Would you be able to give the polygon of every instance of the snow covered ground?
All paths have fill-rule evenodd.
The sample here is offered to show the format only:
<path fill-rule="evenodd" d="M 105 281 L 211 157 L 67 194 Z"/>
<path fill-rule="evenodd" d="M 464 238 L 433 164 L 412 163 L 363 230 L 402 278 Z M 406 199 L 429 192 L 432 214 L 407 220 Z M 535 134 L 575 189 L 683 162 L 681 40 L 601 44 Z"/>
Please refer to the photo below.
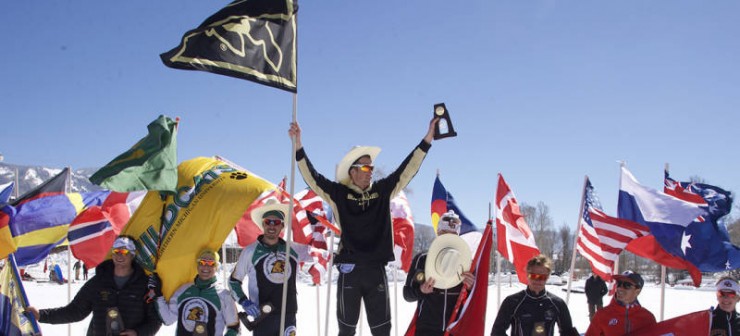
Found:
<path fill-rule="evenodd" d="M 325 335 L 324 319 L 326 312 L 326 285 L 315 287 L 305 283 L 298 283 L 299 299 L 298 328 L 299 335 Z M 708 308 L 716 304 L 716 299 L 713 292 L 714 288 L 710 286 L 696 289 L 692 287 L 682 287 L 666 288 L 665 293 L 664 319 Z M 67 286 L 50 283 L 24 282 L 30 303 L 39 308 L 59 307 L 67 303 Z M 405 275 L 399 277 L 399 282 L 390 282 L 391 307 L 398 318 L 394 318 L 392 335 L 403 335 L 415 309 L 415 303 L 407 303 L 402 296 L 402 289 Z M 585 295 L 581 293 L 571 293 L 569 303 L 571 315 L 578 330 L 583 333 L 589 325 Z M 647 284 L 639 297 L 640 302 L 660 320 L 660 308 L 661 288 L 657 285 Z M 498 286 L 492 282 L 489 286 L 488 304 L 489 308 L 486 314 L 486 334 L 489 333 L 497 312 Z M 60 325 L 40 324 L 43 334 L 49 336 L 68 335 L 68 325 Z M 333 285 L 329 303 L 329 335 L 336 335 L 335 302 L 335 288 Z M 506 296 L 523 289 L 523 285 L 503 281 L 500 289 L 501 301 Z M 69 335 L 84 335 L 89 321 L 89 316 L 86 320 L 71 324 Z M 567 286 L 549 285 L 547 289 L 564 299 L 567 293 L 561 290 Z M 161 327 L 159 335 L 175 335 L 175 325 Z M 362 331 L 358 331 L 358 335 L 371 335 L 367 323 L 363 322 Z M 72 297 L 82 285 L 82 281 L 71 284 Z M 573 287 L 582 286 L 582 281 L 573 283 Z M 242 335 L 250 335 L 243 327 Z M 606 296 L 605 303 L 612 297 Z"/>

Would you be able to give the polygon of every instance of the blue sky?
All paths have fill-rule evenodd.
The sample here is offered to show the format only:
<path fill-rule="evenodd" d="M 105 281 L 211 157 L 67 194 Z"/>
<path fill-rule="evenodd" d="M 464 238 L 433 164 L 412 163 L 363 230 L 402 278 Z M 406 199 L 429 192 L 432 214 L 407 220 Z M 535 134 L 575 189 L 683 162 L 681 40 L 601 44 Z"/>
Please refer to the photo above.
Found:
<path fill-rule="evenodd" d="M 420 172 L 411 183 L 410 199 L 417 222 L 428 223 L 431 191 L 436 171 L 468 217 L 482 226 L 494 195 L 497 172 L 504 175 L 521 204 L 547 203 L 556 225 L 576 223 L 584 175 L 589 175 L 608 213 L 615 214 L 620 170 L 616 160 L 623 160 L 642 184 L 661 189 L 663 165 L 669 162 L 673 177 L 684 180 L 693 175 L 735 192 L 740 191 L 740 161 L 737 150 L 740 115 L 740 19 L 740 1 L 466 1 L 299 1 L 298 119 L 303 128 L 305 150 L 320 171 L 333 178 L 336 163 L 352 145 L 379 145 L 383 150 L 376 163 L 386 173 L 394 169 L 424 135 L 435 103 L 446 102 L 459 137 L 435 142 Z M 250 82 L 207 73 L 169 69 L 162 64 L 158 55 L 178 45 L 183 34 L 225 5 L 227 1 L 161 0 L 159 1 L 7 1 L 0 3 L 0 109 L 4 126 L 0 138 L 0 150 L 7 163 L 79 168 L 102 166 L 146 134 L 146 125 L 160 114 L 181 118 L 178 159 L 219 154 L 274 182 L 290 174 L 290 143 L 287 132 L 292 110 L 292 94 Z M 296 189 L 306 186 L 299 176 Z"/>

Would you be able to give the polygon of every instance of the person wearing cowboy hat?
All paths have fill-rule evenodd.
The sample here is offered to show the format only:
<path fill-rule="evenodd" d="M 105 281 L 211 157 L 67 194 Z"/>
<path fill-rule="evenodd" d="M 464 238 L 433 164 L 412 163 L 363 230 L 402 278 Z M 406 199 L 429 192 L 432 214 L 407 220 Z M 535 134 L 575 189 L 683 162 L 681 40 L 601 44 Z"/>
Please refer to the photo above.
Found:
<path fill-rule="evenodd" d="M 201 251 L 196 259 L 197 274 L 193 282 L 182 285 L 175 291 L 168 302 L 164 298 L 161 293 L 161 282 L 157 281 L 154 290 L 156 292 L 158 313 L 166 326 L 177 322 L 176 336 L 203 335 L 216 335 L 235 336 L 239 335 L 239 322 L 235 301 L 221 283 L 217 282 L 216 276 L 220 259 L 218 253 L 211 250 L 207 249 Z M 156 273 L 152 276 L 157 277 Z"/>
<path fill-rule="evenodd" d="M 285 258 L 286 242 L 279 236 L 285 225 L 286 215 L 289 211 L 288 204 L 283 204 L 271 199 L 264 205 L 252 211 L 251 217 L 264 233 L 254 242 L 243 249 L 231 275 L 229 281 L 232 295 L 243 308 L 247 314 L 255 318 L 261 317 L 253 332 L 253 336 L 274 336 L 279 334 L 281 316 L 284 276 L 288 276 L 288 294 L 286 304 L 285 328 L 283 336 L 295 335 L 296 329 L 297 298 L 296 283 L 296 272 L 299 262 L 312 261 L 308 246 L 292 244 L 289 265 Z M 242 288 L 242 280 L 248 276 L 248 297 Z M 263 306 L 269 306 L 272 310 L 268 313 L 262 312 Z M 260 317 L 262 313 L 268 315 Z"/>
<path fill-rule="evenodd" d="M 630 271 L 626 271 L 621 274 L 612 276 L 616 282 L 616 292 L 609 305 L 596 312 L 586 332 L 585 336 L 614 336 L 627 335 L 640 329 L 653 326 L 657 323 L 653 314 L 648 310 L 641 306 L 637 299 L 644 285 L 644 280 L 640 274 Z"/>
<path fill-rule="evenodd" d="M 712 309 L 712 315 L 710 336 L 721 336 L 740 335 L 740 318 L 736 310 L 736 306 L 740 298 L 740 286 L 736 280 L 730 276 L 725 276 L 720 278 L 716 285 L 716 292 L 718 304 L 716 309 Z"/>
<path fill-rule="evenodd" d="M 298 123 L 290 123 L 289 135 L 295 140 L 297 165 L 306 184 L 332 207 L 336 223 L 342 230 L 340 243 L 335 262 L 339 270 L 337 297 L 337 313 L 339 336 L 354 335 L 360 312 L 361 302 L 364 301 L 369 326 L 373 335 L 390 335 L 391 326 L 390 303 L 385 268 L 387 263 L 394 260 L 393 245 L 393 230 L 390 208 L 391 199 L 406 186 L 417 172 L 433 141 L 434 127 L 440 118 L 434 118 L 429 124 L 427 134 L 394 172 L 377 181 L 372 181 L 373 164 L 381 148 L 361 146 L 352 148 L 338 164 L 336 172 L 336 183 L 317 172 L 308 158 L 301 142 L 301 130 Z"/>
<path fill-rule="evenodd" d="M 554 336 L 554 325 L 557 324 L 561 336 L 575 336 L 580 335 L 573 326 L 569 310 L 564 300 L 547 291 L 545 286 L 551 271 L 551 260 L 546 256 L 541 254 L 529 259 L 526 268 L 528 283 L 526 289 L 505 298 L 499 310 L 493 325 L 491 336 L 504 336 L 511 325 L 511 336 L 528 336 L 532 335 L 543 336 Z"/>
<path fill-rule="evenodd" d="M 111 309 L 115 308 L 121 318 L 123 325 L 123 330 L 117 335 L 124 336 L 144 336 L 156 334 L 161 326 L 161 322 L 157 314 L 155 305 L 145 301 L 144 296 L 148 291 L 147 284 L 148 279 L 142 267 L 135 261 L 136 247 L 132 237 L 120 236 L 113 243 L 111 250 L 111 259 L 104 261 L 96 267 L 95 275 L 86 282 L 67 306 L 58 308 L 43 309 L 39 310 L 32 306 L 27 307 L 26 311 L 32 313 L 39 322 L 53 324 L 62 324 L 80 321 L 84 319 L 92 312 L 92 316 L 87 331 L 87 336 L 105 336 L 109 327 L 107 317 Z"/>
<path fill-rule="evenodd" d="M 415 336 L 443 336 L 463 286 L 469 290 L 473 287 L 475 280 L 474 275 L 468 271 L 460 273 L 461 279 L 455 273 L 448 277 L 446 272 L 433 272 L 434 268 L 429 270 L 432 274 L 426 274 L 422 283 L 416 276 L 424 271 L 428 259 L 434 260 L 443 258 L 440 248 L 433 251 L 423 252 L 414 256 L 403 290 L 404 299 L 409 302 L 418 301 L 415 319 Z M 451 210 L 441 216 L 438 224 L 437 233 L 438 237 L 459 236 L 461 224 L 460 217 Z M 457 239 L 461 242 L 457 244 L 451 242 L 445 247 L 454 250 L 456 254 L 461 250 L 467 249 L 469 254 L 469 248 L 463 240 Z M 447 277 L 458 280 L 448 286 L 436 289 L 434 284 L 438 280 L 448 281 Z M 447 278 L 434 278 L 438 276 L 446 276 Z M 457 263 L 453 267 L 457 268 Z"/>

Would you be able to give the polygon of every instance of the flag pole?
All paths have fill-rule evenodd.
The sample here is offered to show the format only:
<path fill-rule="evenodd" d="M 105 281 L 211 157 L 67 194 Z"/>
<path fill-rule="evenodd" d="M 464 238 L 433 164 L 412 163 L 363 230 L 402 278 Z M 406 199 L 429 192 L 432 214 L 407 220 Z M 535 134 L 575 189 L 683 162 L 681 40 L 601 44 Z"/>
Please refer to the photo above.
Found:
<path fill-rule="evenodd" d="M 289 193 L 289 207 L 287 216 L 286 245 L 285 254 L 286 270 L 283 274 L 283 281 L 282 300 L 280 324 L 280 335 L 284 335 L 285 325 L 287 294 L 289 277 L 287 276 L 287 270 L 290 266 L 290 253 L 292 237 L 292 221 L 294 210 L 294 202 L 295 174 L 296 158 L 295 160 L 296 144 L 296 138 L 292 136 L 291 147 L 291 170 Z M 293 92 L 292 123 L 297 122 L 297 93 Z M 293 269 L 292 272 L 296 272 L 298 270 Z"/>
<path fill-rule="evenodd" d="M 325 321 L 325 331 L 324 335 L 328 336 L 329 324 L 331 287 L 332 287 L 333 277 L 332 270 L 333 272 L 333 264 L 334 234 L 333 230 L 329 229 L 330 238 L 329 239 L 328 261 L 327 280 L 326 306 Z"/>
<path fill-rule="evenodd" d="M 666 267 L 665 265 L 661 265 L 661 295 L 660 314 L 660 318 L 659 322 L 664 320 L 664 314 L 665 296 L 666 282 L 665 284 L 666 274 Z M 664 166 L 664 176 L 669 170 L 669 163 L 666 162 Z"/>
<path fill-rule="evenodd" d="M 397 324 L 398 320 L 398 279 L 398 266 L 394 264 L 393 268 L 394 276 L 393 275 L 394 283 L 394 314 L 396 323 L 393 323 L 392 325 L 395 331 L 395 336 L 398 336 L 398 328 Z"/>
<path fill-rule="evenodd" d="M 71 276 L 72 272 L 71 263 L 71 256 L 72 254 L 71 247 L 68 243 L 67 247 L 68 251 L 67 266 L 67 283 L 68 305 L 72 299 Z M 66 177 L 65 190 L 65 194 L 71 193 L 71 166 L 67 166 L 68 172 Z M 68 335 L 72 336 L 71 329 L 71 324 L 68 324 Z"/>
<path fill-rule="evenodd" d="M 494 212 L 495 222 L 496 228 L 493 230 L 496 246 L 495 254 L 496 258 L 496 275 L 497 297 L 497 312 L 500 308 L 501 304 L 501 256 L 498 250 L 499 246 L 498 245 L 498 214 L 497 207 L 493 207 Z M 495 200 L 496 195 L 493 199 Z"/>
<path fill-rule="evenodd" d="M 569 276 L 566 294 L 566 304 L 568 304 L 571 291 L 571 283 L 572 283 L 577 252 L 577 245 L 580 238 L 580 231 L 583 224 L 581 219 L 585 210 L 584 207 L 586 191 L 586 188 L 588 180 L 587 174 L 584 178 L 583 190 L 580 205 L 579 215 L 577 221 L 578 225 L 575 234 L 574 244 L 573 249 L 572 256 L 569 273 L 568 278 Z"/>
<path fill-rule="evenodd" d="M 619 160 L 620 167 L 619 180 L 618 190 L 621 191 L 622 181 L 622 168 L 624 168 L 626 164 L 624 160 Z M 619 274 L 619 262 L 621 255 L 624 251 L 625 250 L 621 250 L 619 255 L 617 255 L 615 262 L 613 274 Z"/>

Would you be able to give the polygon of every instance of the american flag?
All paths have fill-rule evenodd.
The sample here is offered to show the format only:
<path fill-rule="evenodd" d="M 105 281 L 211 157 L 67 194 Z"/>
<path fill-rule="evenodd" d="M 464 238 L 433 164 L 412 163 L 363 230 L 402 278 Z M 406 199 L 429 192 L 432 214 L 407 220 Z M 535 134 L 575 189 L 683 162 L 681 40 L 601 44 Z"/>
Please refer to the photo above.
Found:
<path fill-rule="evenodd" d="M 497 248 L 500 254 L 515 266 L 519 280 L 523 284 L 527 284 L 526 264 L 532 257 L 537 256 L 540 252 L 536 245 L 533 233 L 526 222 L 524 217 L 521 213 L 518 203 L 513 193 L 500 173 L 498 176 L 498 183 L 495 200 L 496 212 Z"/>
<path fill-rule="evenodd" d="M 599 276 L 606 281 L 611 282 L 616 262 L 622 250 L 624 250 L 628 243 L 634 239 L 647 235 L 649 232 L 648 228 L 633 222 L 609 216 L 604 213 L 593 186 L 591 185 L 590 180 L 586 179 L 583 202 L 583 211 L 578 235 L 577 250 L 588 260 L 591 265 L 593 273 Z"/>

